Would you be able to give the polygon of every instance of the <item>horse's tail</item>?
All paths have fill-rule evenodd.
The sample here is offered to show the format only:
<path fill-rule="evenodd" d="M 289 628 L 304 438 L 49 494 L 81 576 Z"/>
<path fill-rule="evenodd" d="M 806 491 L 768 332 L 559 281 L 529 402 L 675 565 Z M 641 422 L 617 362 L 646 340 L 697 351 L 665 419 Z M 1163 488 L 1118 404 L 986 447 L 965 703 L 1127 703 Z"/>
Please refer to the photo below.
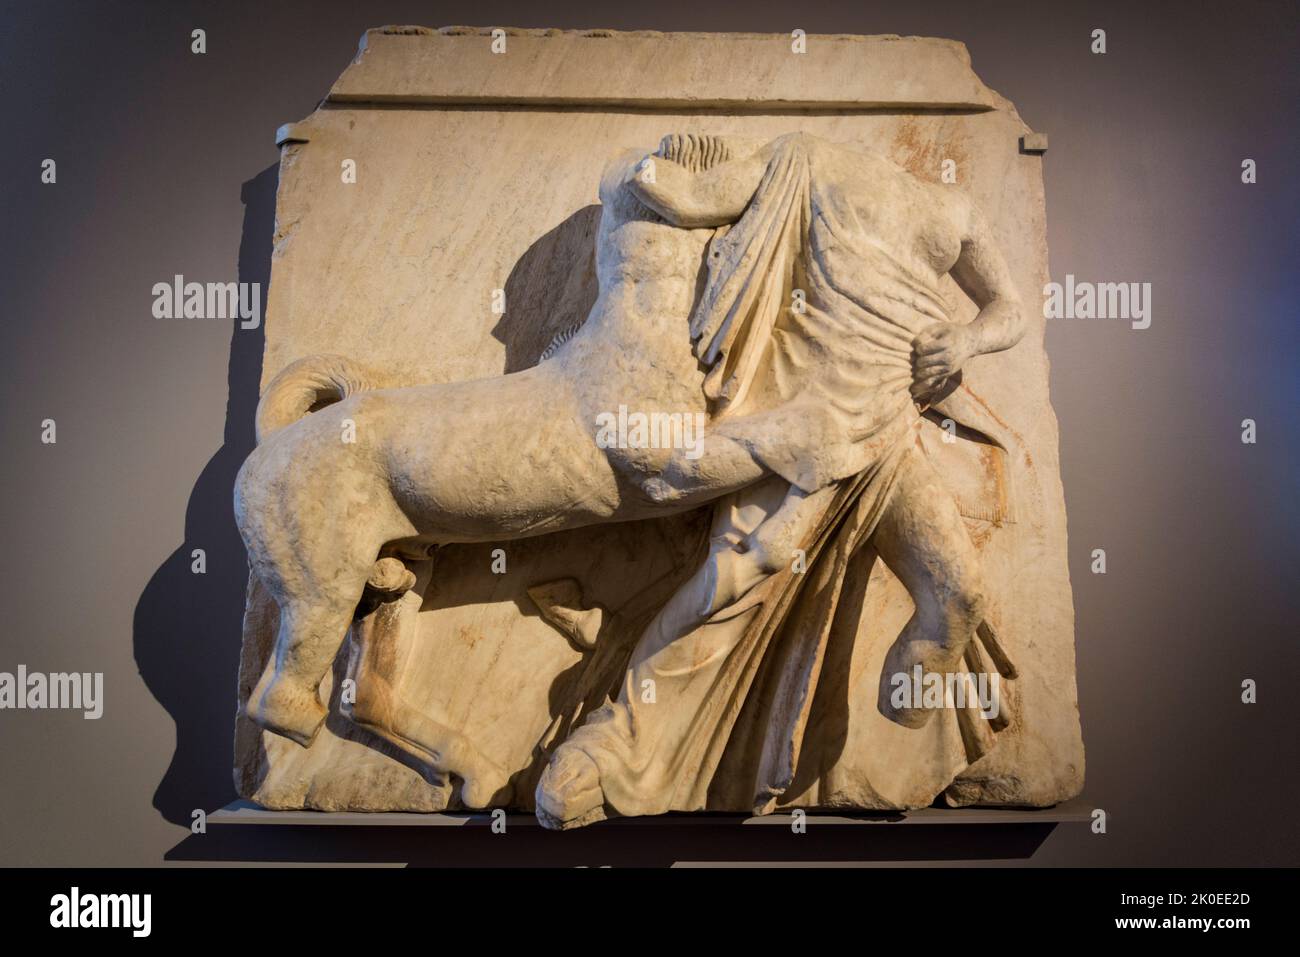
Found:
<path fill-rule="evenodd" d="M 356 393 L 383 387 L 378 378 L 359 364 L 343 356 L 326 354 L 305 357 L 292 363 L 275 376 L 265 389 L 256 410 L 256 436 L 259 444 L 274 432 L 287 426 L 322 407 L 338 402 Z"/>

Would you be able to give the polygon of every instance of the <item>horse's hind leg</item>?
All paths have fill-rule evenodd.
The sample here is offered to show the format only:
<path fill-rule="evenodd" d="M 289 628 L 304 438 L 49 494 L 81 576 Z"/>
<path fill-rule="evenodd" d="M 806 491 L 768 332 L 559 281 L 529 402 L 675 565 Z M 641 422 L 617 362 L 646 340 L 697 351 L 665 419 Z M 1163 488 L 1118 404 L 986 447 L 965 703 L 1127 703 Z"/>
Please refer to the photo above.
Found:
<path fill-rule="evenodd" d="M 273 652 L 245 707 L 247 715 L 261 726 L 307 746 L 314 739 L 327 713 L 319 698 L 319 686 L 345 638 L 367 580 L 375 566 L 377 547 L 356 547 L 350 556 L 343 550 L 316 549 L 305 553 L 314 561 L 330 567 L 313 567 L 296 557 L 292 569 L 266 565 L 258 569 L 263 581 L 280 602 L 280 624 Z M 313 587 L 301 587 L 309 580 Z"/>
<path fill-rule="evenodd" d="M 266 729 L 290 738 L 304 746 L 310 745 L 326 716 L 326 710 L 319 700 L 319 684 L 338 647 L 338 642 L 349 626 L 354 607 L 335 602 L 328 605 L 297 603 L 281 608 L 279 629 L 272 657 L 250 696 L 245 711 L 250 718 Z"/>

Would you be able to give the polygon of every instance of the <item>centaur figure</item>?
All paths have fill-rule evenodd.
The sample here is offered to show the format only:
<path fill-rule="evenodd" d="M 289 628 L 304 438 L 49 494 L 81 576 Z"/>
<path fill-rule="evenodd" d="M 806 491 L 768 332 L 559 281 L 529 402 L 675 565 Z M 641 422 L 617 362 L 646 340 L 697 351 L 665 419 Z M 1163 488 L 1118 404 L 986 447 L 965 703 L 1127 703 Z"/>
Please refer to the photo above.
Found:
<path fill-rule="evenodd" d="M 1014 346 L 1023 331 L 1019 305 L 1008 271 L 978 211 L 958 192 L 924 183 L 882 158 L 795 133 L 762 145 L 706 136 L 668 136 L 653 155 L 628 151 L 608 165 L 599 188 L 603 207 L 597 250 L 599 296 L 585 324 L 547 360 L 526 371 L 484 380 L 397 388 L 341 356 L 308 357 L 289 366 L 268 386 L 258 410 L 259 443 L 236 480 L 236 513 L 254 572 L 281 609 L 274 652 L 246 707 L 260 725 L 309 746 L 326 715 L 318 692 L 366 588 L 386 562 L 422 562 L 436 545 L 522 538 L 587 525 L 662 516 L 714 503 L 709 557 L 658 613 L 634 648 L 622 690 L 557 748 L 536 790 L 538 817 L 550 827 L 570 827 L 613 814 L 643 814 L 704 804 L 675 792 L 702 745 L 735 722 L 715 705 L 741 686 L 727 667 L 757 619 L 741 610 L 800 555 L 851 523 L 854 550 L 868 543 L 909 590 L 916 612 L 890 649 L 881 678 L 880 711 L 906 727 L 920 727 L 932 712 L 890 706 L 887 680 L 894 673 L 955 671 L 986 611 L 978 560 L 953 499 L 915 444 L 920 414 L 934 402 L 965 423 L 981 416 L 954 386 L 967 359 Z M 623 406 L 648 413 L 709 414 L 702 449 L 602 448 L 596 443 L 597 417 Z M 948 274 L 980 309 L 970 324 L 955 324 L 938 286 Z M 654 705 L 639 698 L 646 679 L 657 686 Z"/>

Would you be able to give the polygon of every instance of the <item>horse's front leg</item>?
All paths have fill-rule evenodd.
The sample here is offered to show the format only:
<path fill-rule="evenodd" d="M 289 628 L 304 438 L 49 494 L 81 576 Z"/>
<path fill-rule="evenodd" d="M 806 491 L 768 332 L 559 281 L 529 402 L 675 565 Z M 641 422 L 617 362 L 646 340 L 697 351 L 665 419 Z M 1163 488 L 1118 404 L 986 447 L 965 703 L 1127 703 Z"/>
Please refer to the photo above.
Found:
<path fill-rule="evenodd" d="M 509 774 L 485 756 L 463 734 L 431 718 L 407 703 L 397 689 L 411 649 L 415 647 L 420 607 L 431 576 L 432 562 L 427 561 L 416 564 L 410 582 L 395 574 L 388 578 L 403 590 L 397 595 L 372 588 L 379 605 L 356 624 L 353 631 L 354 651 L 350 671 L 356 686 L 350 702 L 345 697 L 342 709 L 346 717 L 441 774 L 452 774 L 462 779 L 460 794 L 463 805 L 474 808 L 487 807 L 508 781 Z"/>

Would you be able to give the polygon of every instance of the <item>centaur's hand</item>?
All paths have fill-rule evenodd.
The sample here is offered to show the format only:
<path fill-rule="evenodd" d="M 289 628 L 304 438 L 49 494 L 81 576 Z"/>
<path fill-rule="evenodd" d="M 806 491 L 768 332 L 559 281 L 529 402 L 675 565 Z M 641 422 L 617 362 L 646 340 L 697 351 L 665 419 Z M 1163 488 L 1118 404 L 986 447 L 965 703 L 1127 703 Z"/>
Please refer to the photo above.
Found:
<path fill-rule="evenodd" d="M 913 341 L 913 382 L 910 390 L 913 398 L 919 400 L 937 391 L 946 379 L 959 372 L 966 361 L 977 352 L 975 338 L 967 326 L 946 322 L 937 322 L 923 330 Z"/>

